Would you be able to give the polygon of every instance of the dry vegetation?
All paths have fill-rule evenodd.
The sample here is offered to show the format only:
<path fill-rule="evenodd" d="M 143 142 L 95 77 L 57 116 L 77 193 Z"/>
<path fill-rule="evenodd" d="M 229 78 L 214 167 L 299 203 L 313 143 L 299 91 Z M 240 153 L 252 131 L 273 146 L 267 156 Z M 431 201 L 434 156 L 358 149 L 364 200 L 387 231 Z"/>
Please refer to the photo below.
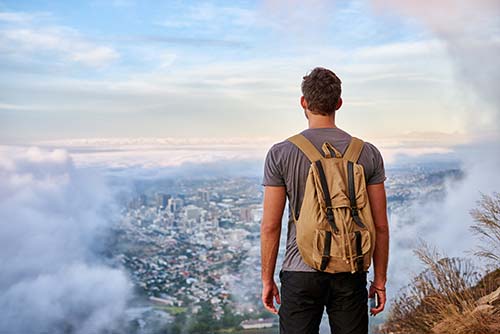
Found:
<path fill-rule="evenodd" d="M 476 255 L 486 259 L 491 263 L 490 272 L 487 274 L 479 270 L 470 259 L 454 258 L 447 258 L 428 245 L 423 244 L 415 253 L 425 266 L 425 270 L 413 279 L 411 283 L 399 293 L 394 302 L 388 319 L 383 329 L 382 333 L 409 334 L 424 334 L 428 333 L 443 334 L 481 334 L 500 333 L 500 200 L 500 194 L 496 193 L 491 197 L 483 194 L 477 208 L 470 212 L 476 223 L 471 227 L 473 232 L 480 236 L 481 246 Z"/>
<path fill-rule="evenodd" d="M 479 236 L 481 243 L 475 255 L 489 259 L 496 268 L 500 268 L 500 193 L 495 193 L 493 196 L 483 195 L 478 203 L 478 208 L 472 210 L 471 215 L 477 223 L 470 228 L 474 233 Z"/>

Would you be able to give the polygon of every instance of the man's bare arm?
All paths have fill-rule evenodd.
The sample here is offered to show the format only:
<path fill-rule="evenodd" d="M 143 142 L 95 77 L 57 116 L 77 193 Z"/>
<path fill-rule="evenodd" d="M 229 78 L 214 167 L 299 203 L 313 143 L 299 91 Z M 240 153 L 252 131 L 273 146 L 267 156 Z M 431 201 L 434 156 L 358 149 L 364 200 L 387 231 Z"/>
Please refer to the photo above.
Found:
<path fill-rule="evenodd" d="M 377 183 L 379 184 L 368 185 L 367 188 L 372 214 L 376 231 L 376 240 L 373 258 L 374 268 L 374 280 L 371 288 L 370 289 L 370 297 L 374 297 L 374 293 L 378 295 L 379 299 L 378 307 L 371 309 L 371 313 L 375 315 L 383 310 L 386 302 L 385 286 L 387 279 L 387 271 L 389 251 L 389 231 L 387 215 L 387 204 L 384 183 Z"/>
<path fill-rule="evenodd" d="M 281 228 L 281 222 L 286 201 L 286 192 L 285 187 L 279 186 L 266 186 L 264 192 L 263 215 L 261 226 L 261 249 L 262 281 L 263 287 L 262 296 L 262 300 L 266 308 L 273 313 L 277 313 L 273 299 L 276 298 L 276 302 L 280 304 L 279 292 L 274 280 L 274 274 L 279 247 Z"/>

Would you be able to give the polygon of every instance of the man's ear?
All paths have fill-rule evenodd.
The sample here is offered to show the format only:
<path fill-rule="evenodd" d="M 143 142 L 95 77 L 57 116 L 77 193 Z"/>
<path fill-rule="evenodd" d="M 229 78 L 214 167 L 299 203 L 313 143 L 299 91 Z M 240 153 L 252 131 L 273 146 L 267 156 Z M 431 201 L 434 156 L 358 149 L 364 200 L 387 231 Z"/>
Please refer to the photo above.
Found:
<path fill-rule="evenodd" d="M 307 102 L 304 97 L 305 96 L 301 96 L 300 101 L 300 103 L 302 107 L 304 110 L 304 116 L 307 118 L 305 119 L 309 119 L 308 115 Z"/>
<path fill-rule="evenodd" d="M 341 105 L 342 107 L 343 101 L 341 97 L 340 96 L 339 99 L 337 103 L 336 110 L 340 109 Z"/>
<path fill-rule="evenodd" d="M 304 97 L 305 96 L 301 96 L 300 101 L 300 103 L 303 109 L 307 109 L 308 108 L 307 103 L 307 102 Z"/>

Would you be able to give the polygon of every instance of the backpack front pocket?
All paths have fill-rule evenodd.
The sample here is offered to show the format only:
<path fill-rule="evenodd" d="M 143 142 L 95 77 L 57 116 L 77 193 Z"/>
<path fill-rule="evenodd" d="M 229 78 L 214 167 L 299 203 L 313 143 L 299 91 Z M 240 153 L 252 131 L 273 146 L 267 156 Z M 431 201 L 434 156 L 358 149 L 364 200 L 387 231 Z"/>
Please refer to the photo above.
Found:
<path fill-rule="evenodd" d="M 327 261 L 327 265 L 325 269 L 329 272 L 357 271 L 358 260 L 363 260 L 370 251 L 371 242 L 371 237 L 368 230 L 363 230 L 355 231 L 343 234 L 341 233 L 336 233 L 326 230 L 316 229 L 315 234 L 313 248 L 313 260 L 316 267 L 321 270 L 321 264 Z"/>

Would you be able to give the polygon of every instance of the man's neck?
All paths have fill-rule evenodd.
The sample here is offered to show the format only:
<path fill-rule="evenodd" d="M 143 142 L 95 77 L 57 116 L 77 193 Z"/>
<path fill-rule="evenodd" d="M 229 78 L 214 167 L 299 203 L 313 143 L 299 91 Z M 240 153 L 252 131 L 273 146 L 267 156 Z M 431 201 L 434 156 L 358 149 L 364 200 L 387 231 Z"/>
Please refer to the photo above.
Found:
<path fill-rule="evenodd" d="M 320 128 L 335 128 L 337 127 L 335 123 L 335 117 L 328 116 L 314 115 L 310 115 L 308 119 L 308 121 L 309 129 Z"/>

